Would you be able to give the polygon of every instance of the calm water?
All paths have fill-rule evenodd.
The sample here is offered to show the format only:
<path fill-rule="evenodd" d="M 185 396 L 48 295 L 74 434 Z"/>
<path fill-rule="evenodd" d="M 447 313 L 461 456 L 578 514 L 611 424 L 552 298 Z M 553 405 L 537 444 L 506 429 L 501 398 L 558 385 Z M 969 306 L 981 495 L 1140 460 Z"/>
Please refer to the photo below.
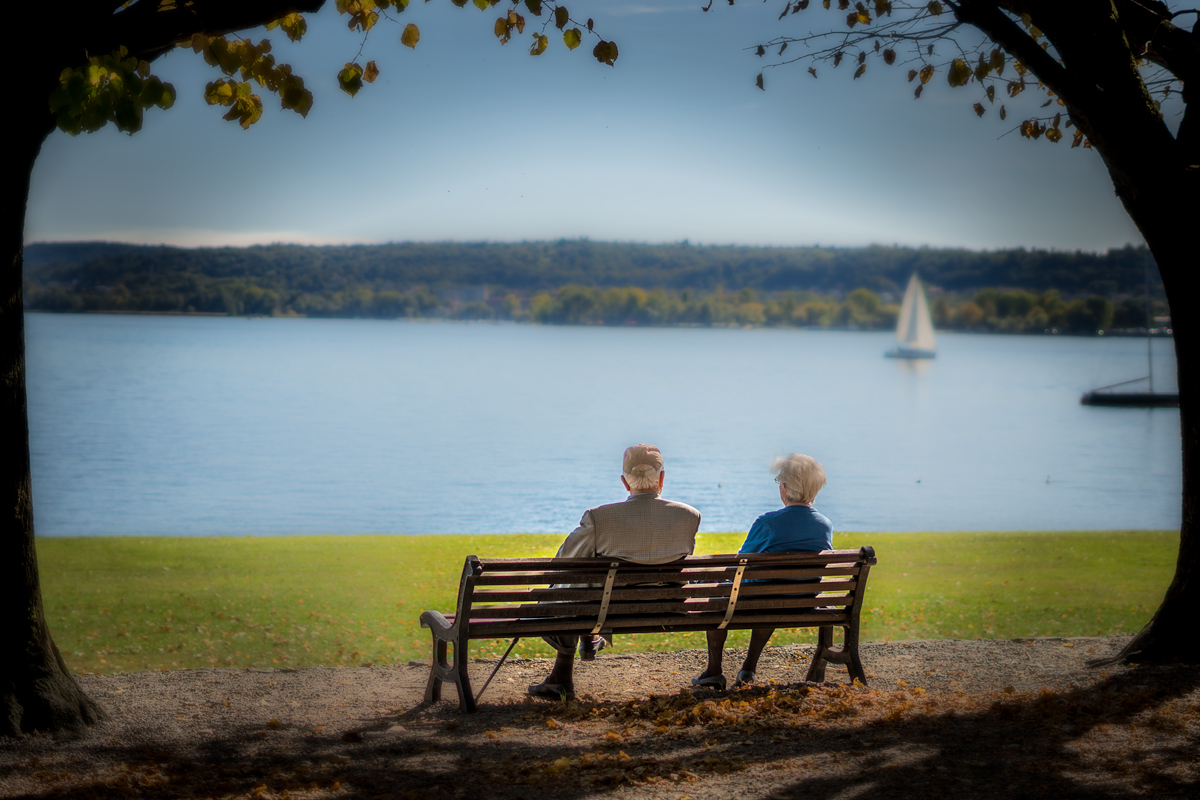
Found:
<path fill-rule="evenodd" d="M 940 334 L 937 361 L 917 366 L 881 357 L 892 341 L 889 334 L 780 330 L 624 329 L 341 320 L 29 315 L 27 332 L 35 513 L 39 535 L 528 532 L 569 532 L 585 507 L 624 498 L 619 482 L 620 452 L 638 440 L 658 444 L 667 458 L 667 496 L 699 507 L 705 531 L 746 530 L 756 515 L 779 505 L 768 464 L 773 455 L 804 451 L 824 463 L 830 481 L 816 503 L 840 530 L 933 530 L 1171 528 L 1180 525 L 1179 414 L 1174 410 L 1097 409 L 1078 405 L 1079 394 L 1089 387 L 1145 374 L 1144 340 Z M 1174 386 L 1171 343 L 1154 342 L 1161 387 Z"/>

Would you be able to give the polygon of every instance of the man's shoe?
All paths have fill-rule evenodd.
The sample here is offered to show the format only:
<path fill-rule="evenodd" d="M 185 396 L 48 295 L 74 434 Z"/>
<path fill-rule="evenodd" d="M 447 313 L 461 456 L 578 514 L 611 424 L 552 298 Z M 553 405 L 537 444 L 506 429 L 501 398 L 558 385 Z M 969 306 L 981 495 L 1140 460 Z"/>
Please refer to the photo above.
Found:
<path fill-rule="evenodd" d="M 608 643 L 603 637 L 596 636 L 590 642 L 583 639 L 580 640 L 578 651 L 580 659 L 584 661 L 590 661 L 595 659 L 597 653 L 606 647 Z"/>
<path fill-rule="evenodd" d="M 720 691 L 724 691 L 726 687 L 726 680 L 725 675 L 721 674 L 715 676 L 691 678 L 691 683 L 694 687 L 701 688 L 712 688 Z"/>
<path fill-rule="evenodd" d="M 755 673 L 747 670 L 740 670 L 737 675 L 734 688 L 738 688 L 744 685 L 753 684 L 755 679 Z"/>
<path fill-rule="evenodd" d="M 575 696 L 574 690 L 572 684 L 558 684 L 546 682 L 536 684 L 532 684 L 528 686 L 527 694 L 533 697 L 555 701 L 565 702 L 569 700 L 573 700 Z"/>

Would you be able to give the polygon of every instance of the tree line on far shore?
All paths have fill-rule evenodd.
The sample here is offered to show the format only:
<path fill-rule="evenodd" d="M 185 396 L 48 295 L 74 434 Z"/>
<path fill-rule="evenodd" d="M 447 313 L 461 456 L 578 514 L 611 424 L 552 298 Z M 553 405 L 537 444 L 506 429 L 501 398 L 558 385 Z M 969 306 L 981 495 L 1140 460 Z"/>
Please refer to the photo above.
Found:
<path fill-rule="evenodd" d="M 182 313 L 359 318 L 431 318 L 523 321 L 546 324 L 752 326 L 889 329 L 895 324 L 907 270 L 921 262 L 935 327 L 948 330 L 1084 334 L 1146 327 L 1143 274 L 1152 261 L 1144 248 L 1124 248 L 1101 255 L 1017 250 L 987 253 L 873 247 L 848 250 L 809 248 L 708 248 L 685 245 L 614 245 L 583 240 L 566 243 L 387 245 L 334 248 L 267 247 L 200 250 L 93 243 L 32 246 L 24 289 L 26 309 L 55 312 Z M 1031 277 L 1029 263 L 1042 263 L 1041 287 L 999 288 L 970 284 L 964 266 L 946 266 L 953 254 L 984 277 Z M 1088 260 L 1090 281 L 1044 286 L 1046 276 L 1059 273 L 1056 259 L 1074 264 Z M 786 282 L 780 277 L 790 259 L 812 268 Z M 662 285 L 608 282 L 642 274 L 664 280 Z M 861 283 L 847 286 L 844 274 L 820 262 L 838 260 Z M 583 273 L 596 280 L 547 284 L 547 278 Z M 703 267 L 721 256 L 732 260 L 714 274 Z M 449 258 L 470 253 L 467 265 L 447 266 Z M 605 255 L 618 259 L 618 265 L 593 263 Z M 1158 273 L 1151 268 L 1151 294 L 1155 293 Z M 652 260 L 665 252 L 670 257 L 667 266 Z M 1165 303 L 1158 302 L 1153 314 L 1165 316 Z M 389 253 L 410 260 L 381 261 Z M 491 256 L 497 260 L 487 270 L 480 264 Z M 638 270 L 632 256 L 648 260 Z M 997 271 L 995 263 L 1007 263 L 1011 269 Z M 470 278 L 497 279 L 468 284 Z M 431 275 L 442 279 L 415 281 Z"/>

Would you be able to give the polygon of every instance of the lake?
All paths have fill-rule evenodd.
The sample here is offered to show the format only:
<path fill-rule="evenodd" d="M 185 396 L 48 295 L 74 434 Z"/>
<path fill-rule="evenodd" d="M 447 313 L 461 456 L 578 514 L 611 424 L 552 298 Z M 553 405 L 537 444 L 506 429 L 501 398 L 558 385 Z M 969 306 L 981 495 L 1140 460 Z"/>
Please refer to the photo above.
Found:
<path fill-rule="evenodd" d="M 1144 339 L 939 334 L 937 360 L 918 364 L 883 358 L 893 339 L 888 333 L 773 329 L 617 328 L 399 321 L 27 314 L 27 345 L 35 521 L 39 535 L 257 535 L 315 533 L 569 532 L 586 508 L 625 497 L 619 478 L 623 447 L 645 441 L 662 447 L 666 463 L 666 495 L 701 509 L 703 531 L 745 531 L 757 516 L 780 505 L 768 466 L 773 456 L 802 451 L 824 463 L 829 482 L 815 504 L 840 530 L 891 531 L 1178 528 L 1181 484 L 1179 417 L 1176 409 L 1105 409 L 1080 406 L 1079 395 L 1088 388 L 1146 374 Z M 1154 341 L 1156 389 L 1175 388 L 1171 340 Z"/>

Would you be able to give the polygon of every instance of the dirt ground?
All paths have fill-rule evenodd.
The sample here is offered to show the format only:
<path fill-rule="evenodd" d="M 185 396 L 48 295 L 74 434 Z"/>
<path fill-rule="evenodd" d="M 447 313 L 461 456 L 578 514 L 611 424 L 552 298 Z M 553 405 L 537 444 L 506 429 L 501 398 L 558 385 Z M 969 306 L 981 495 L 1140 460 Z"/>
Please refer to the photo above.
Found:
<path fill-rule="evenodd" d="M 620 799 L 774 798 L 1043 797 L 1200 797 L 1200 667 L 1092 668 L 1086 662 L 1118 651 L 1125 637 L 1103 638 L 866 643 L 862 650 L 869 686 L 849 686 L 844 666 L 830 665 L 824 685 L 804 683 L 812 645 L 767 648 L 754 686 L 729 692 L 691 691 L 690 681 L 705 665 L 702 650 L 647 654 L 606 651 L 576 669 L 577 700 L 569 704 L 528 699 L 523 692 L 549 672 L 548 659 L 509 659 L 470 716 L 458 713 L 453 686 L 439 704 L 423 704 L 427 664 L 336 669 L 268 670 L 212 669 L 81 677 L 84 688 L 107 709 L 112 719 L 76 737 L 37 735 L 0 741 L 0 798 L 367 798 L 373 800 L 494 797 L 563 800 L 599 795 Z M 476 692 L 496 664 L 492 658 L 470 664 Z M 731 679 L 741 655 L 730 651 L 725 667 Z"/>

